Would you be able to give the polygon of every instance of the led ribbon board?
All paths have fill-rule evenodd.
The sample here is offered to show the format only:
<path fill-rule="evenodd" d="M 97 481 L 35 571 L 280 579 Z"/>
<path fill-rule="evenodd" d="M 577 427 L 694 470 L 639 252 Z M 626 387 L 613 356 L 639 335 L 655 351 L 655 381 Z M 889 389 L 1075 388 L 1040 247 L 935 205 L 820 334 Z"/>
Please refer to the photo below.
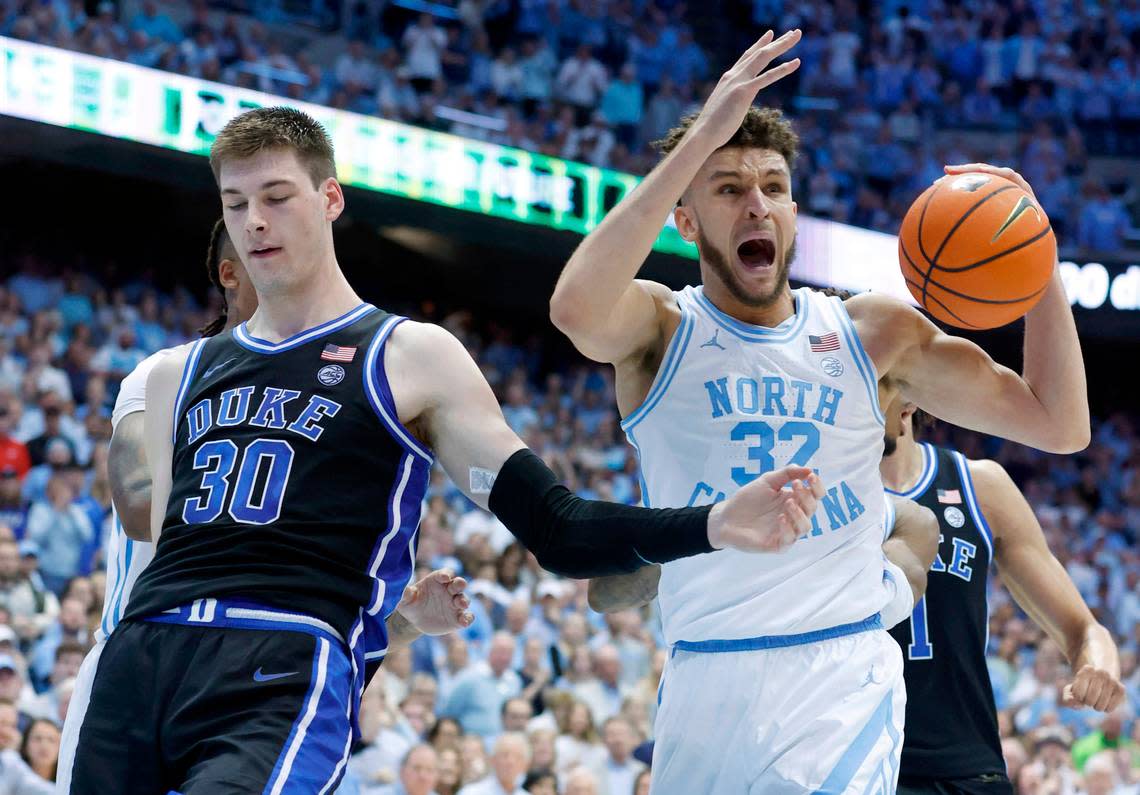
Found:
<path fill-rule="evenodd" d="M 216 134 L 230 118 L 250 108 L 286 104 L 304 110 L 325 125 L 334 142 L 340 179 L 345 185 L 548 228 L 586 234 L 641 181 L 637 176 L 362 115 L 126 63 L 0 37 L 0 114 L 205 156 Z M 897 265 L 896 239 L 892 236 L 801 215 L 798 221 L 800 253 L 791 270 L 791 278 L 815 284 L 885 292 L 913 303 Z M 657 251 L 696 259 L 696 248 L 681 238 L 669 217 L 654 246 Z"/>

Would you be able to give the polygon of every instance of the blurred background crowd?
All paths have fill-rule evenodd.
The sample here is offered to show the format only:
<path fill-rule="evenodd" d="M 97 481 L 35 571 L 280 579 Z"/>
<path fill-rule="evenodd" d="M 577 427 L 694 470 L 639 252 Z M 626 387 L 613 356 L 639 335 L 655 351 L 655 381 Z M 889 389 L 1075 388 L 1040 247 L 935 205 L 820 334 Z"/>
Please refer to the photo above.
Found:
<path fill-rule="evenodd" d="M 684 114 L 698 109 L 716 81 L 761 30 L 803 28 L 800 72 L 764 94 L 764 103 L 782 105 L 796 120 L 805 145 L 794 188 L 802 209 L 810 214 L 893 233 L 912 198 L 938 176 L 944 163 L 994 161 L 1020 170 L 1034 186 L 1059 234 L 1083 250 L 1107 252 L 1140 245 L 1140 190 L 1127 171 L 1089 167 L 1090 159 L 1140 155 L 1140 0 L 885 0 L 806 0 L 723 0 L 691 5 L 681 0 L 199 0 L 189 3 L 125 0 L 0 0 L 0 34 L 381 117 L 644 175 L 656 160 L 651 146 Z"/>
<path fill-rule="evenodd" d="M 703 102 L 719 75 L 762 30 L 803 27 L 799 73 L 762 98 L 793 115 L 804 143 L 793 190 L 803 213 L 894 233 L 908 204 L 948 163 L 984 160 L 1018 168 L 1033 184 L 1064 248 L 1119 254 L 1140 247 L 1140 0 L 803 0 L 714 0 L 691 7 L 682 0 L 118 0 L 0 0 L 0 34 L 641 174 L 656 162 L 650 143 Z M 391 653 L 364 698 L 361 742 L 351 757 L 344 795 L 481 795 L 517 792 L 578 795 L 645 795 L 658 680 L 667 655 L 654 606 L 602 616 L 589 608 L 585 583 L 547 576 L 493 516 L 472 506 L 441 471 L 435 471 L 419 533 L 418 573 L 447 566 L 468 577 L 476 621 L 467 631 Z M 18 755 L 43 780 L 53 779 L 60 732 L 76 673 L 102 616 L 110 500 L 106 466 L 111 412 L 121 379 L 151 352 L 192 339 L 220 307 L 197 286 L 160 289 L 145 269 L 201 261 L 198 252 L 132 251 L 126 236 L 115 238 L 124 262 L 106 262 L 58 231 L 71 219 L 63 206 L 49 246 L 27 245 L 14 227 L 0 229 L 0 769 L 11 770 Z M 1128 699 L 1113 715 L 1067 709 L 1058 698 L 1070 672 L 1059 649 L 1013 604 L 994 573 L 988 657 L 1009 773 L 1019 795 L 1140 795 L 1140 445 L 1135 404 L 1094 417 L 1093 443 L 1078 456 L 1052 456 L 940 425 L 928 438 L 1003 463 L 1027 496 L 1053 549 L 1093 611 L 1119 644 Z M 440 323 L 462 339 L 495 390 L 508 422 L 578 495 L 633 504 L 640 500 L 636 456 L 619 431 L 610 369 L 582 363 L 546 323 L 531 326 L 506 311 L 442 309 L 419 295 L 412 304 L 384 308 Z M 187 223 L 167 212 L 163 223 Z"/>
<path fill-rule="evenodd" d="M 342 792 L 453 795 L 463 786 L 484 780 L 464 795 L 496 791 L 486 777 L 509 783 L 526 778 L 527 792 L 617 795 L 643 792 L 656 693 L 666 655 L 653 606 L 603 616 L 589 609 L 585 583 L 547 576 L 492 515 L 475 508 L 438 468 L 433 475 L 417 549 L 420 573 L 447 566 L 468 577 L 476 621 L 468 630 L 446 638 L 425 638 L 389 656 L 367 692 L 363 712 L 364 743 L 355 750 Z M 121 377 L 152 351 L 185 341 L 219 310 L 215 300 L 202 307 L 186 290 L 164 295 L 138 280 L 110 290 L 106 274 L 59 269 L 30 255 L 15 260 L 0 253 L 6 280 L 0 284 L 0 745 L 19 751 L 36 771 L 49 778 L 75 674 L 100 620 L 104 591 L 102 548 L 111 519 L 106 463 L 111 411 Z M 1140 675 L 1136 663 L 1140 642 L 1140 444 L 1133 412 L 1096 419 L 1093 444 L 1080 455 L 1057 457 L 937 425 L 928 438 L 960 447 L 969 457 L 994 457 L 1006 466 L 1033 506 L 1053 549 L 1100 621 L 1112 631 L 1120 647 L 1128 698 L 1125 708 L 1110 716 L 1064 708 L 1057 698 L 1070 673 L 1058 648 L 1018 610 L 993 577 L 989 661 L 1010 773 L 1021 795 L 1126 795 L 1140 785 Z M 464 342 L 495 389 L 509 423 L 579 495 L 634 504 L 640 500 L 636 457 L 618 429 L 610 370 L 565 357 L 552 337 L 520 331 L 461 310 L 444 315 L 426 305 L 394 308 L 444 324 Z"/>

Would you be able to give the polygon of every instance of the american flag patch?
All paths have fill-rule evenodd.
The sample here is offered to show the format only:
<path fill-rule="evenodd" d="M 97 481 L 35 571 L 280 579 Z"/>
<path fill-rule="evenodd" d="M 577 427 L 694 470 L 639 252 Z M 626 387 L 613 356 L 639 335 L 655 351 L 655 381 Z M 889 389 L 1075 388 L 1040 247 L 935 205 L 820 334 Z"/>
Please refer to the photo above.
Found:
<path fill-rule="evenodd" d="M 939 502 L 949 504 L 961 504 L 962 502 L 960 491 L 956 489 L 952 490 L 937 489 L 937 497 Z"/>
<path fill-rule="evenodd" d="M 825 352 L 838 350 L 840 346 L 837 332 L 830 332 L 821 336 L 809 335 L 810 348 L 812 352 Z"/>
<path fill-rule="evenodd" d="M 351 362 L 353 359 L 357 350 L 357 347 L 348 347 L 331 344 L 327 344 L 323 350 L 320 357 L 323 360 L 338 362 Z"/>

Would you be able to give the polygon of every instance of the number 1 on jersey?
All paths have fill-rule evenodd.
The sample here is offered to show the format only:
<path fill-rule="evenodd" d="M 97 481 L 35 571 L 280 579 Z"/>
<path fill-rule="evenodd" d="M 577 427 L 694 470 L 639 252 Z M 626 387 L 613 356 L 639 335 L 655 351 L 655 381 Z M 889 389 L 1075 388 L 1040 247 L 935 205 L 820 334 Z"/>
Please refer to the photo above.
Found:
<path fill-rule="evenodd" d="M 916 602 L 911 618 L 911 630 L 912 640 L 907 649 L 908 659 L 913 660 L 928 660 L 933 658 L 933 647 L 929 640 L 929 633 L 925 595 Z"/>

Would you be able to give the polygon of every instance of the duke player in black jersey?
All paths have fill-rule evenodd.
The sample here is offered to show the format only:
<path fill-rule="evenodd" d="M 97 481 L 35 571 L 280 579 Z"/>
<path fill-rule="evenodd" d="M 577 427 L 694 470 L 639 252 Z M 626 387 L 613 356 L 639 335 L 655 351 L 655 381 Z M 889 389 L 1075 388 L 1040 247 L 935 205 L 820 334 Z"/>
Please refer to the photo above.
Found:
<path fill-rule="evenodd" d="M 249 321 L 159 362 L 147 382 L 146 453 L 152 472 L 152 529 L 156 558 L 140 577 L 124 620 L 111 636 L 99 665 L 74 767 L 73 792 L 217 793 L 326 793 L 337 788 L 354 738 L 359 701 L 369 668 L 381 662 L 391 642 L 384 627 L 414 569 L 416 531 L 430 468 L 437 458 L 465 494 L 494 512 L 548 569 L 577 577 L 614 573 L 728 546 L 757 552 L 782 549 L 807 529 L 824 487 L 806 467 L 788 467 L 762 477 L 716 507 L 653 511 L 578 499 L 557 483 L 549 469 L 509 430 L 489 387 L 460 343 L 439 327 L 407 321 L 361 301 L 338 268 L 331 225 L 345 207 L 328 135 L 313 119 L 294 109 L 251 110 L 230 122 L 215 141 L 210 160 L 223 200 L 225 225 L 258 295 L 259 307 Z"/>
<path fill-rule="evenodd" d="M 1000 464 L 989 460 L 969 460 L 957 451 L 915 441 L 915 406 L 896 397 L 887 409 L 885 451 L 881 469 L 885 489 L 932 509 L 942 527 L 939 553 L 930 569 L 925 596 L 917 602 L 911 617 L 890 630 L 903 651 L 907 698 L 905 731 L 898 792 L 904 795 L 971 793 L 1012 795 L 1000 745 L 996 712 L 985 656 L 988 634 L 987 572 L 991 563 L 998 565 L 1003 582 L 1021 608 L 1065 651 L 1075 676 L 1062 693 L 1066 704 L 1111 712 L 1124 698 L 1116 647 L 1109 632 L 1095 620 L 1062 566 L 1052 554 L 1030 506 Z"/>

